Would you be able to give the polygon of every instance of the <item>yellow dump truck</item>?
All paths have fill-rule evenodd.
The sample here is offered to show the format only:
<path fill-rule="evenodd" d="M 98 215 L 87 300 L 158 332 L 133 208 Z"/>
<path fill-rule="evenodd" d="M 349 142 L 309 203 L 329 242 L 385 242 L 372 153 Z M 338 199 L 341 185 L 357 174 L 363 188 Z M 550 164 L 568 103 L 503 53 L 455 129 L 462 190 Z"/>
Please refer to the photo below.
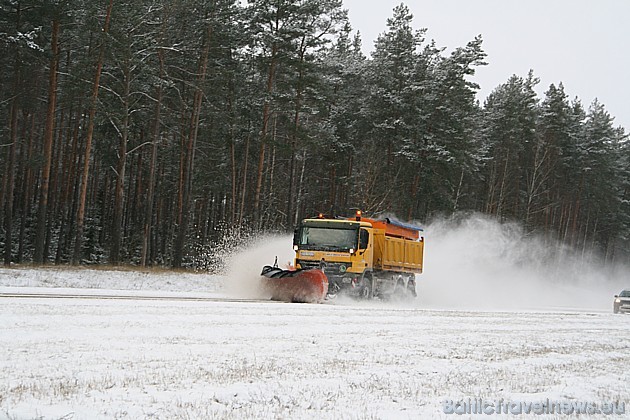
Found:
<path fill-rule="evenodd" d="M 328 279 L 328 296 L 334 296 L 340 292 L 344 292 L 365 298 L 412 297 L 416 297 L 416 288 L 415 275 L 423 272 L 424 231 L 419 227 L 390 218 L 374 219 L 363 218 L 359 211 L 354 218 L 346 219 L 332 219 L 323 217 L 304 219 L 295 231 L 293 243 L 295 253 L 295 268 L 300 269 L 318 268 L 323 271 Z"/>

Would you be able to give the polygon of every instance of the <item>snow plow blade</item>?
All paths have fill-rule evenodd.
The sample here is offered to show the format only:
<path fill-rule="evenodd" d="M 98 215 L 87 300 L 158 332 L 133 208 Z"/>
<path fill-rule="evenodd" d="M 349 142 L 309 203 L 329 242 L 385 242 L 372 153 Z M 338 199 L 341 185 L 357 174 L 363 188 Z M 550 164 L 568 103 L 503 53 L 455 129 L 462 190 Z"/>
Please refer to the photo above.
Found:
<path fill-rule="evenodd" d="M 271 299 L 276 300 L 300 303 L 318 303 L 324 301 L 328 291 L 328 280 L 325 274 L 319 269 L 299 270 L 290 271 L 270 266 L 264 266 L 262 272 L 262 277 L 261 281 L 264 289 L 271 294 Z"/>

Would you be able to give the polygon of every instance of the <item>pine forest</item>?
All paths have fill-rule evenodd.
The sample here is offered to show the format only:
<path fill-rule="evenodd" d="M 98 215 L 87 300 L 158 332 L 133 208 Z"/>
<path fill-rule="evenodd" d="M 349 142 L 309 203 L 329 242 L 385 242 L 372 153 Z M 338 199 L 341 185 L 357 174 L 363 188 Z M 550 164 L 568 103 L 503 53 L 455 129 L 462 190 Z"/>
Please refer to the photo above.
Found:
<path fill-rule="evenodd" d="M 598 100 L 586 104 L 568 96 L 561 81 L 536 94 L 539 81 L 534 71 L 510 77 L 481 102 L 474 70 L 487 64 L 481 35 L 449 51 L 429 38 L 404 3 L 394 8 L 369 57 L 363 53 L 361 35 L 351 27 L 341 0 L 99 0 L 2 0 L 0 8 L 0 227 L 0 250 L 4 264 L 122 264 L 184 268 L 197 266 L 200 254 L 219 242 L 261 232 L 291 233 L 299 220 L 320 213 L 346 217 L 359 208 L 367 215 L 390 214 L 404 221 L 423 222 L 477 212 L 502 222 L 518 222 L 525 232 L 584 252 L 597 253 L 608 263 L 630 263 L 630 143 L 626 133 Z"/>

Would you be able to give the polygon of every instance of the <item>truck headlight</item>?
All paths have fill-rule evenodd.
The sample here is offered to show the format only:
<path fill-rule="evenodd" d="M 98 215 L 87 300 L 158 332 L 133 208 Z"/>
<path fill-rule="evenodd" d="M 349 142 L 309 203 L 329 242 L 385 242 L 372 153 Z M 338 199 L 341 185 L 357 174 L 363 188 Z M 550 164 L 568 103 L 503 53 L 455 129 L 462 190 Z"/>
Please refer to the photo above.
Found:
<path fill-rule="evenodd" d="M 621 303 L 621 300 L 619 299 L 615 299 L 615 303 Z"/>
<path fill-rule="evenodd" d="M 339 267 L 339 268 L 340 273 L 344 273 L 348 270 L 347 269 L 346 265 L 342 264 Z"/>

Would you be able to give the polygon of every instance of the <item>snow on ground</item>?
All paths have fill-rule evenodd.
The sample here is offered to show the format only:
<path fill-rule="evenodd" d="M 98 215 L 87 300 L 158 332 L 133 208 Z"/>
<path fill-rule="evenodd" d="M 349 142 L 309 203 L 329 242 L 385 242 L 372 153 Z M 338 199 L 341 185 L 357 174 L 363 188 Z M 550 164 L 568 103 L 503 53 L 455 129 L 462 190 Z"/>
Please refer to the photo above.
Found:
<path fill-rule="evenodd" d="M 73 289 L 73 288 L 103 290 L 182 292 L 220 293 L 224 288 L 224 277 L 186 272 L 172 271 L 136 271 L 121 269 L 116 270 L 76 267 L 51 267 L 39 268 L 21 267 L 17 269 L 0 268 L 0 287 L 37 287 Z"/>
<path fill-rule="evenodd" d="M 263 418 L 362 419 L 470 418 L 443 413 L 443 400 L 485 399 L 530 402 L 622 402 L 630 413 L 630 342 L 630 315 L 612 315 L 612 296 L 624 287 L 630 287 L 627 268 L 603 267 L 589 256 L 559 253 L 557 248 L 513 228 L 480 218 L 469 218 L 456 225 L 437 222 L 426 228 L 425 274 L 418 277 L 419 299 L 403 306 L 382 302 L 357 302 L 347 299 L 319 305 L 250 301 L 240 302 L 0 298 L 0 419 L 216 418 L 221 419 Z M 272 264 L 276 255 L 281 266 L 291 259 L 291 237 L 265 238 L 231 257 L 226 276 L 172 272 L 143 272 L 63 268 L 28 268 L 0 269 L 0 292 L 33 291 L 91 294 L 151 295 L 261 298 L 256 288 L 261 265 Z M 528 416 L 495 416 L 491 418 L 532 418 Z M 568 418 L 559 414 L 534 418 Z"/>
<path fill-rule="evenodd" d="M 441 311 L 395 307 L 384 304 L 318 305 L 265 302 L 194 302 L 3 299 L 0 308 L 0 418 L 14 419 L 181 418 L 292 418 L 369 419 L 392 418 L 462 418 L 442 413 L 442 400 L 476 398 L 542 401 L 548 398 L 566 401 L 630 401 L 629 365 L 630 347 L 627 338 L 630 317 L 603 313 Z"/>

